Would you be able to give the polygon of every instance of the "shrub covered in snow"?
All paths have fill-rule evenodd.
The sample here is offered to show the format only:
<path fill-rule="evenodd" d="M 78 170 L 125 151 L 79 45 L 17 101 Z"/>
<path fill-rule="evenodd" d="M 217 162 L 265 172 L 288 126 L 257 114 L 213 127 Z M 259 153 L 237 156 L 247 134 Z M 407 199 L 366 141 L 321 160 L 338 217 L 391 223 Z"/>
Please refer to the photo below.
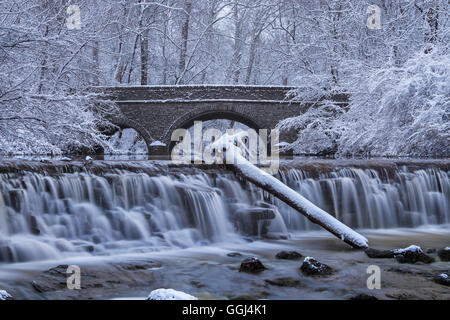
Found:
<path fill-rule="evenodd" d="M 105 136 L 99 131 L 99 127 L 108 125 L 107 121 L 101 117 L 101 113 L 94 113 L 92 106 L 95 102 L 94 99 L 78 96 L 69 97 L 64 95 L 58 96 L 44 96 L 30 97 L 25 92 L 23 96 L 12 102 L 3 102 L 0 98 L 0 107 L 2 111 L 0 118 L 0 154 L 61 154 L 67 152 L 73 152 L 92 149 L 95 145 L 106 146 Z"/>
<path fill-rule="evenodd" d="M 349 107 L 344 108 L 329 101 L 323 101 L 302 115 L 282 121 L 279 125 L 281 130 L 295 129 L 299 130 L 298 140 L 289 147 L 299 154 L 310 153 L 318 153 L 329 150 L 335 150 L 337 156 L 388 156 L 441 157 L 450 155 L 450 56 L 445 49 L 435 48 L 430 54 L 420 51 L 401 65 L 387 64 L 382 67 L 370 67 L 353 61 L 353 73 L 347 79 L 345 89 L 350 95 Z"/>

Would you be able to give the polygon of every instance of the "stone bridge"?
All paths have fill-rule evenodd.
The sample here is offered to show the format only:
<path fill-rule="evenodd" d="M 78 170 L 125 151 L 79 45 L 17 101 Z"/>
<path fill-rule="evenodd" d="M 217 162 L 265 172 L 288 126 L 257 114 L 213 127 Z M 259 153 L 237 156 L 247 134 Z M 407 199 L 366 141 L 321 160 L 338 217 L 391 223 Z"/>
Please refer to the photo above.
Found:
<path fill-rule="evenodd" d="M 171 140 L 172 132 L 179 128 L 188 128 L 193 125 L 194 121 L 220 119 L 226 119 L 238 121 L 257 131 L 263 129 L 273 130 L 280 120 L 299 115 L 304 112 L 311 106 L 312 102 L 292 102 L 286 99 L 287 94 L 293 87 L 267 86 L 237 86 L 209 85 L 205 86 L 199 85 L 193 86 L 188 85 L 184 86 L 145 86 L 123 87 L 96 87 L 95 91 L 104 95 L 105 99 L 114 100 L 120 109 L 120 115 L 114 115 L 113 122 L 123 128 L 133 128 L 143 137 L 148 146 L 149 154 L 168 154 L 174 144 Z M 280 135 L 280 141 L 291 142 L 296 138 L 295 132 Z M 156 141 L 163 142 L 167 147 L 155 146 Z"/>

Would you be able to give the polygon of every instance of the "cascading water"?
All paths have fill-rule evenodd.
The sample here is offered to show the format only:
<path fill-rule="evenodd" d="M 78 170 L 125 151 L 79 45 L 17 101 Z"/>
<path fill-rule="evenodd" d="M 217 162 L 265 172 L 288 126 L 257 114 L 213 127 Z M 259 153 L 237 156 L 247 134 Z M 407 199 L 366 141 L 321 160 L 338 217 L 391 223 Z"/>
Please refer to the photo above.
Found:
<path fill-rule="evenodd" d="M 163 176 L 157 177 L 127 172 L 121 172 L 102 176 L 83 174 L 64 174 L 58 177 L 43 176 L 35 173 L 15 178 L 2 177 L 1 193 L 4 203 L 0 201 L 0 221 L 8 221 L 1 230 L 0 251 L 0 261 L 23 261 L 58 257 L 61 252 L 93 252 L 99 254 L 105 253 L 107 249 L 146 250 L 167 247 L 187 247 L 201 243 L 223 241 L 234 236 L 220 192 L 212 187 L 210 179 L 205 175 L 188 176 L 183 174 L 177 178 Z"/>
<path fill-rule="evenodd" d="M 317 227 L 277 199 L 273 199 L 254 186 L 239 181 L 231 174 L 225 173 L 214 175 L 199 171 L 195 173 L 175 173 L 168 176 L 151 176 L 145 173 L 136 173 L 124 170 L 111 170 L 99 175 L 87 172 L 46 175 L 28 172 L 0 174 L 0 262 L 16 262 L 59 258 L 68 255 L 92 254 L 99 255 L 123 251 L 139 252 L 177 247 L 181 248 L 226 241 L 239 241 L 248 236 L 287 236 L 289 232 L 319 229 Z M 449 173 L 436 169 L 418 170 L 411 173 L 406 167 L 390 175 L 385 172 L 371 169 L 346 168 L 324 173 L 318 173 L 293 169 L 280 172 L 280 179 L 310 200 L 351 227 L 358 228 L 381 228 L 414 227 L 430 224 L 450 224 L 450 192 Z"/>
<path fill-rule="evenodd" d="M 281 180 L 313 202 L 349 226 L 355 228 L 368 228 L 372 229 L 406 227 L 415 227 L 431 224 L 450 224 L 450 192 L 449 173 L 436 169 L 419 170 L 411 172 L 406 168 L 396 171 L 392 178 L 386 171 L 379 171 L 370 169 L 345 168 L 327 173 L 320 173 L 315 179 L 310 172 L 292 169 L 285 173 L 281 173 Z M 317 229 L 318 227 L 306 220 L 281 202 L 276 202 L 289 229 L 296 230 L 302 230 Z"/>

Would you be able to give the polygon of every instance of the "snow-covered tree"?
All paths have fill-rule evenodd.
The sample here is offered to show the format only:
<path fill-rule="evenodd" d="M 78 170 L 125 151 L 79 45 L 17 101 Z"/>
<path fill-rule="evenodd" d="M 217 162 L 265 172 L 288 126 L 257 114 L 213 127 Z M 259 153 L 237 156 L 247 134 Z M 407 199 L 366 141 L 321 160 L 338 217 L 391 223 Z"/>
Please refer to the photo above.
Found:
<path fill-rule="evenodd" d="M 331 46 L 337 49 L 321 51 L 314 61 L 324 61 L 322 70 L 312 67 L 306 75 L 299 75 L 299 87 L 294 93 L 295 99 L 315 102 L 312 108 L 304 114 L 282 121 L 278 126 L 283 130 L 298 129 L 298 140 L 289 147 L 299 154 L 310 154 L 331 153 L 340 156 L 425 156 L 444 157 L 450 154 L 449 134 L 450 68 L 448 37 L 448 4 L 444 1 L 431 1 L 381 2 L 382 12 L 382 30 L 365 30 L 356 22 L 366 19 L 366 11 L 351 11 L 353 5 L 348 2 L 335 1 L 338 6 L 331 6 L 333 14 L 342 13 L 341 23 L 335 19 L 325 19 L 327 11 L 320 11 L 320 16 L 327 22 L 334 21 L 332 30 L 347 30 L 338 33 L 336 45 Z M 348 104 L 344 106 L 323 98 L 337 93 L 348 95 Z M 325 47 L 329 47 L 333 40 L 328 40 Z M 346 16 L 345 12 L 354 12 Z M 328 69 L 332 72 L 322 72 Z"/>

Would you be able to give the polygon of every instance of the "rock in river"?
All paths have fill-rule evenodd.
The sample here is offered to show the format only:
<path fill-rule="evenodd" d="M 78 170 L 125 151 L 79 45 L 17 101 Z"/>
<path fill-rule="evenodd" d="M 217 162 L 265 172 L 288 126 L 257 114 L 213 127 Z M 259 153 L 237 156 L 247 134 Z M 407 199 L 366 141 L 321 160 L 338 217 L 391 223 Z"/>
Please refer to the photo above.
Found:
<path fill-rule="evenodd" d="M 403 249 L 383 250 L 379 250 L 371 248 L 366 249 L 365 252 L 369 258 L 394 258 L 400 263 L 415 263 L 417 262 L 430 263 L 434 261 L 431 257 L 424 253 L 421 247 L 413 245 Z"/>
<path fill-rule="evenodd" d="M 350 300 L 377 300 L 379 299 L 374 296 L 363 293 L 361 293 L 357 295 L 350 298 Z"/>
<path fill-rule="evenodd" d="M 302 258 L 303 257 L 302 254 L 299 253 L 295 251 L 281 251 L 276 254 L 276 258 L 280 259 L 291 260 L 298 260 Z"/>
<path fill-rule="evenodd" d="M 239 272 L 256 273 L 260 272 L 266 269 L 266 267 L 262 264 L 260 260 L 254 257 L 249 257 L 251 258 L 248 258 L 243 261 L 242 262 L 240 266 Z"/>
<path fill-rule="evenodd" d="M 148 300 L 197 300 L 199 299 L 195 297 L 186 293 L 172 289 L 168 289 L 160 288 L 162 289 L 157 289 L 152 291 L 149 295 L 147 299 Z"/>
<path fill-rule="evenodd" d="M 325 276 L 330 275 L 333 273 L 333 269 L 330 267 L 318 261 L 311 257 L 306 257 L 303 262 L 303 263 L 300 268 L 300 269 L 305 275 L 312 276 Z"/>
<path fill-rule="evenodd" d="M 242 254 L 238 252 L 231 252 L 226 255 L 229 257 L 235 258 L 239 257 L 242 257 Z"/>
<path fill-rule="evenodd" d="M 448 274 L 444 273 L 441 274 L 434 278 L 434 281 L 439 284 L 447 286 L 450 286 L 450 278 Z"/>
<path fill-rule="evenodd" d="M 283 278 L 269 279 L 265 279 L 265 282 L 271 285 L 283 287 L 299 287 L 301 284 L 300 280 L 290 277 L 281 277 Z"/>
<path fill-rule="evenodd" d="M 0 300 L 13 300 L 13 298 L 8 292 L 4 290 L 0 290 Z"/>
<path fill-rule="evenodd" d="M 450 261 L 450 247 L 447 247 L 437 251 L 439 257 L 442 261 L 446 261 L 446 262 Z"/>

